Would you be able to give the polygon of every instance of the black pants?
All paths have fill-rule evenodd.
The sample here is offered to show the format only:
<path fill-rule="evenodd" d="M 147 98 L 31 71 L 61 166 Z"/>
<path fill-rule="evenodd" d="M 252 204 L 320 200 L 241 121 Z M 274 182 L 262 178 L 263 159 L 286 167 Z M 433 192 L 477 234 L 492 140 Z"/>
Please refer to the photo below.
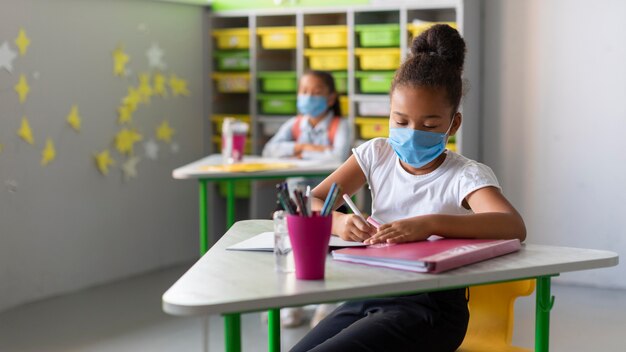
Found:
<path fill-rule="evenodd" d="M 469 317 L 464 288 L 445 291 L 389 298 L 373 299 L 347 302 L 334 311 L 303 338 L 291 351 L 295 352 L 308 351 L 420 351 L 455 351 L 463 341 L 467 328 Z"/>

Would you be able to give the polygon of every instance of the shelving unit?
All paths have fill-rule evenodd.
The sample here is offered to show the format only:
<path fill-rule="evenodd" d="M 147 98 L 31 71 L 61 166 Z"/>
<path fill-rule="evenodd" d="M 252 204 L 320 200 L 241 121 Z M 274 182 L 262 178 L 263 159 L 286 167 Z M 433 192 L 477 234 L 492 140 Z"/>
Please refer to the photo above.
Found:
<path fill-rule="evenodd" d="M 469 48 L 466 64 L 465 77 L 471 82 L 472 92 L 463 99 L 464 123 L 456 138 L 456 150 L 472 158 L 479 159 L 478 113 L 480 85 L 478 74 L 478 51 L 471 48 L 480 48 L 478 28 L 479 3 L 464 1 L 418 1 L 394 5 L 392 0 L 389 5 L 359 5 L 346 8 L 280 7 L 273 9 L 242 11 L 228 11 L 209 14 L 212 31 L 237 28 L 241 31 L 247 30 L 249 65 L 248 71 L 236 71 L 240 75 L 245 72 L 249 75 L 247 92 L 221 92 L 213 81 L 211 114 L 249 114 L 251 126 L 251 153 L 260 154 L 264 143 L 272 136 L 265 132 L 275 131 L 280 124 L 295 114 L 293 109 L 289 111 L 280 106 L 278 101 L 272 103 L 278 110 L 267 111 L 268 98 L 290 95 L 295 97 L 296 91 L 274 92 L 264 92 L 260 77 L 270 72 L 295 72 L 296 81 L 305 71 L 314 68 L 343 73 L 347 79 L 347 89 L 342 100 L 348 108 L 344 113 L 354 127 L 352 139 L 357 144 L 366 138 L 360 135 L 357 122 L 369 117 L 380 118 L 382 105 L 375 109 L 377 115 L 362 116 L 369 109 L 359 108 L 359 104 L 366 103 L 371 109 L 376 104 L 389 105 L 388 86 L 394 70 L 406 55 L 416 27 L 411 23 L 415 20 L 433 22 L 453 22 L 464 36 Z M 219 38 L 211 34 L 210 48 L 217 47 Z M 209 69 L 213 77 L 217 62 L 213 60 Z M 220 134 L 211 123 L 211 135 Z M 346 54 L 345 70 L 342 66 L 342 53 Z M 289 104 L 293 108 L 296 101 L 292 99 Z M 268 43 L 279 48 L 267 48 Z M 219 151 L 213 146 L 212 152 Z"/>

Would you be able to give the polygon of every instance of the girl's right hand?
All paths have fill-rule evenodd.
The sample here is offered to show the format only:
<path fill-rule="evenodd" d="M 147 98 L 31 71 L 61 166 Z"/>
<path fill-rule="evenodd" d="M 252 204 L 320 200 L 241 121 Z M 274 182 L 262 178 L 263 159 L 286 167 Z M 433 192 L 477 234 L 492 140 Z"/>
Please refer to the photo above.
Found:
<path fill-rule="evenodd" d="M 344 240 L 362 242 L 372 236 L 376 233 L 376 229 L 365 222 L 360 218 L 353 214 L 349 214 L 335 213 L 337 214 L 333 220 L 333 233 L 335 233 Z"/>

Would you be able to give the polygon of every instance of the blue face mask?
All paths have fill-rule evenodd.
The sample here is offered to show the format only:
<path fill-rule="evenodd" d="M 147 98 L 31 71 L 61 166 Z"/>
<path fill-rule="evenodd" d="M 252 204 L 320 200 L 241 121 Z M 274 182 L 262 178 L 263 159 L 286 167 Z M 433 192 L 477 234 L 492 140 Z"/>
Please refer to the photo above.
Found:
<path fill-rule="evenodd" d="M 315 95 L 309 95 L 299 94 L 297 97 L 297 108 L 300 113 L 307 116 L 316 117 L 324 113 L 328 108 L 328 101 L 327 97 L 323 96 Z"/>
<path fill-rule="evenodd" d="M 389 142 L 397 156 L 404 162 L 415 168 L 420 168 L 436 159 L 445 149 L 448 134 L 452 126 L 452 122 L 446 133 L 440 133 L 417 130 L 409 128 L 390 128 L 389 135 Z"/>

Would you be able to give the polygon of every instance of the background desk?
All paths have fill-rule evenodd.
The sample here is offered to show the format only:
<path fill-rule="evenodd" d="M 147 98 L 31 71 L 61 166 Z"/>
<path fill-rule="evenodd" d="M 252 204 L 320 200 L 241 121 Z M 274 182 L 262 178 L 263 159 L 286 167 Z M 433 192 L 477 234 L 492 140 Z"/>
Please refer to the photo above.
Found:
<path fill-rule="evenodd" d="M 172 286 L 163 296 L 163 310 L 169 314 L 186 315 L 224 314 L 225 319 L 226 347 L 228 351 L 238 351 L 240 347 L 239 313 L 271 309 L 276 317 L 278 307 L 295 306 L 367 297 L 404 294 L 432 291 L 482 284 L 533 278 L 537 278 L 536 352 L 548 351 L 549 313 L 554 299 L 550 295 L 550 277 L 565 272 L 613 266 L 618 264 L 618 254 L 608 251 L 527 244 L 518 252 L 471 265 L 440 274 L 422 274 L 335 261 L 328 258 L 326 266 L 326 279 L 322 281 L 297 281 L 294 274 L 279 274 L 275 272 L 272 253 L 231 251 L 224 250 L 229 246 L 264 231 L 271 231 L 273 223 L 269 220 L 250 220 L 237 222 L 220 241 Z M 269 335 L 270 351 L 278 351 L 280 347 L 280 322 L 271 321 Z"/>
<path fill-rule="evenodd" d="M 203 255 L 208 249 L 208 208 L 207 185 L 208 181 L 225 181 L 227 185 L 226 229 L 230 228 L 234 222 L 235 212 L 235 193 L 234 184 L 236 180 L 254 180 L 293 177 L 325 177 L 334 171 L 342 163 L 330 160 L 323 160 L 319 161 L 294 159 L 273 159 L 256 156 L 244 156 L 243 162 L 260 163 L 291 163 L 294 167 L 252 172 L 240 172 L 206 171 L 203 167 L 223 164 L 222 154 L 214 154 L 174 170 L 172 174 L 175 179 L 198 179 L 199 185 L 200 254 Z"/>

